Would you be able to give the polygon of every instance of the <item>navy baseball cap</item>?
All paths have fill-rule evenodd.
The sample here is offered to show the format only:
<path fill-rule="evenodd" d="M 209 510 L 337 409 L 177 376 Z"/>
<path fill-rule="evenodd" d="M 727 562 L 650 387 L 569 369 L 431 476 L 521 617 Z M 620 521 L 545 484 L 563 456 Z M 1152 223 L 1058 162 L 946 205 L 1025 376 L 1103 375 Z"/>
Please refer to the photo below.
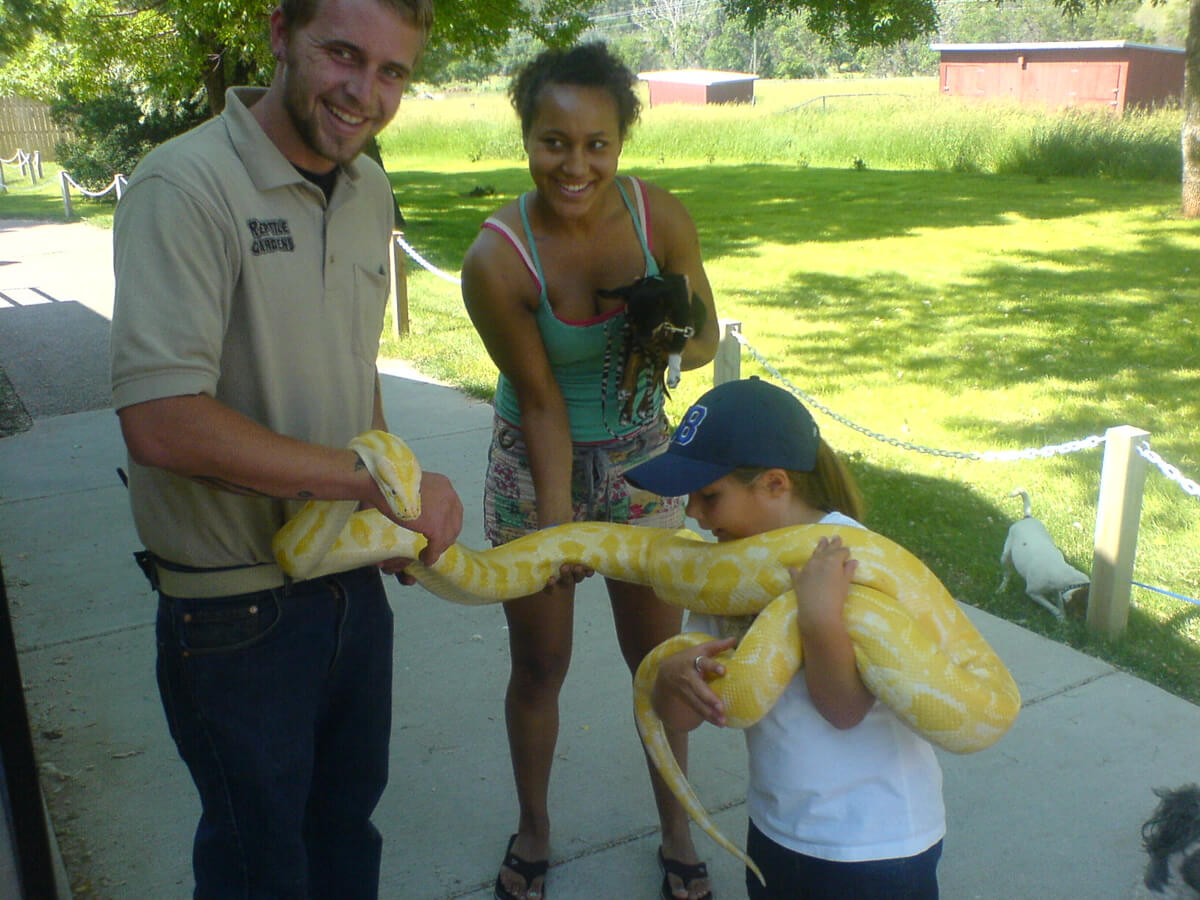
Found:
<path fill-rule="evenodd" d="M 790 392 L 755 377 L 721 384 L 704 394 L 689 408 L 676 429 L 665 452 L 625 472 L 625 478 L 635 486 L 663 496 L 680 496 L 699 490 L 739 468 L 779 468 L 807 473 L 815 469 L 820 436 L 818 427 L 808 411 Z"/>

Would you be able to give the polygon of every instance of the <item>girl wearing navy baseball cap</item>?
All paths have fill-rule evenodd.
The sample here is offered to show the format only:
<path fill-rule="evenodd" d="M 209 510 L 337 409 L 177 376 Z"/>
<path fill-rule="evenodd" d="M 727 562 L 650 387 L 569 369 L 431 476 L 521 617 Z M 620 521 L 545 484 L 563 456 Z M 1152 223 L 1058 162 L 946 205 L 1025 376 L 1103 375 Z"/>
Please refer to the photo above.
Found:
<path fill-rule="evenodd" d="M 843 608 L 856 567 L 852 543 L 822 537 L 807 564 L 790 572 L 798 604 L 797 620 L 804 651 L 804 665 L 767 716 L 746 731 L 749 764 L 747 854 L 765 874 L 765 888 L 748 868 L 746 878 L 750 900 L 845 900 L 849 898 L 932 900 L 938 896 L 937 871 L 945 828 L 941 770 L 931 745 L 874 698 L 858 676 L 853 648 L 843 620 Z M 625 474 L 637 486 L 665 495 L 688 495 L 687 513 L 721 542 L 803 523 L 860 526 L 861 497 L 849 471 L 825 441 L 807 409 L 787 391 L 757 378 L 725 383 L 703 395 L 685 414 L 664 453 Z M 666 659 L 659 669 L 653 703 L 668 731 L 689 732 L 705 721 L 724 727 L 724 709 L 706 680 L 725 673 L 716 656 L 735 645 L 748 624 L 742 619 L 691 614 L 687 629 L 719 636 Z"/>

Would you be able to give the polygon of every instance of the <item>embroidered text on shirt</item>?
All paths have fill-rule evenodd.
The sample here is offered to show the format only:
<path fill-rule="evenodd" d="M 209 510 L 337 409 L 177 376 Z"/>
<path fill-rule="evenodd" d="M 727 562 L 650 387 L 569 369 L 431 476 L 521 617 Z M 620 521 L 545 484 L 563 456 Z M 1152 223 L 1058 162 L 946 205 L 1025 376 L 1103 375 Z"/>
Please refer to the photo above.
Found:
<path fill-rule="evenodd" d="M 251 250 L 253 255 L 284 251 L 291 252 L 295 250 L 295 245 L 286 219 L 263 220 L 255 219 L 249 219 L 247 223 L 253 239 Z"/>

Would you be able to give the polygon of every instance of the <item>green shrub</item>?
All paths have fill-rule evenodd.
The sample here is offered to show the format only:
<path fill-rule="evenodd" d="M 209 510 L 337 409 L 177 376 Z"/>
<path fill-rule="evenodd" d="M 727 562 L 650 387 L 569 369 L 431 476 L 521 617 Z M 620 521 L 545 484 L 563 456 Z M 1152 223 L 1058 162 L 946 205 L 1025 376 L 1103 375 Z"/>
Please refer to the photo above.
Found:
<path fill-rule="evenodd" d="M 207 103 L 186 103 L 169 109 L 146 112 L 139 106 L 132 90 L 126 85 L 117 85 L 107 94 L 83 101 L 67 95 L 52 104 L 51 115 L 56 122 L 71 131 L 73 137 L 56 145 L 56 154 L 60 165 L 76 182 L 90 190 L 103 190 L 118 173 L 128 176 L 143 156 L 159 143 L 184 131 L 207 119 Z"/>

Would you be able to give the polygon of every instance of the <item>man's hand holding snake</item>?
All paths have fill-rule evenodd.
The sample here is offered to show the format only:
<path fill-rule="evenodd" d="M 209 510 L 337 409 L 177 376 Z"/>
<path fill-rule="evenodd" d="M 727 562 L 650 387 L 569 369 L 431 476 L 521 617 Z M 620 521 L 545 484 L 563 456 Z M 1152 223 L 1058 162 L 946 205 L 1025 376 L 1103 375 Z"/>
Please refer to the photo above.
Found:
<path fill-rule="evenodd" d="M 446 549 L 455 543 L 461 531 L 463 522 L 463 507 L 461 501 L 448 478 L 440 473 L 422 472 L 420 492 L 421 514 L 415 519 L 403 520 L 377 506 L 394 521 L 406 528 L 424 536 L 428 542 L 419 555 L 420 562 L 427 566 L 433 565 Z M 412 585 L 416 583 L 415 578 L 402 571 L 414 562 L 412 558 L 398 557 L 380 562 L 380 567 L 385 573 L 395 574 L 403 584 Z"/>

